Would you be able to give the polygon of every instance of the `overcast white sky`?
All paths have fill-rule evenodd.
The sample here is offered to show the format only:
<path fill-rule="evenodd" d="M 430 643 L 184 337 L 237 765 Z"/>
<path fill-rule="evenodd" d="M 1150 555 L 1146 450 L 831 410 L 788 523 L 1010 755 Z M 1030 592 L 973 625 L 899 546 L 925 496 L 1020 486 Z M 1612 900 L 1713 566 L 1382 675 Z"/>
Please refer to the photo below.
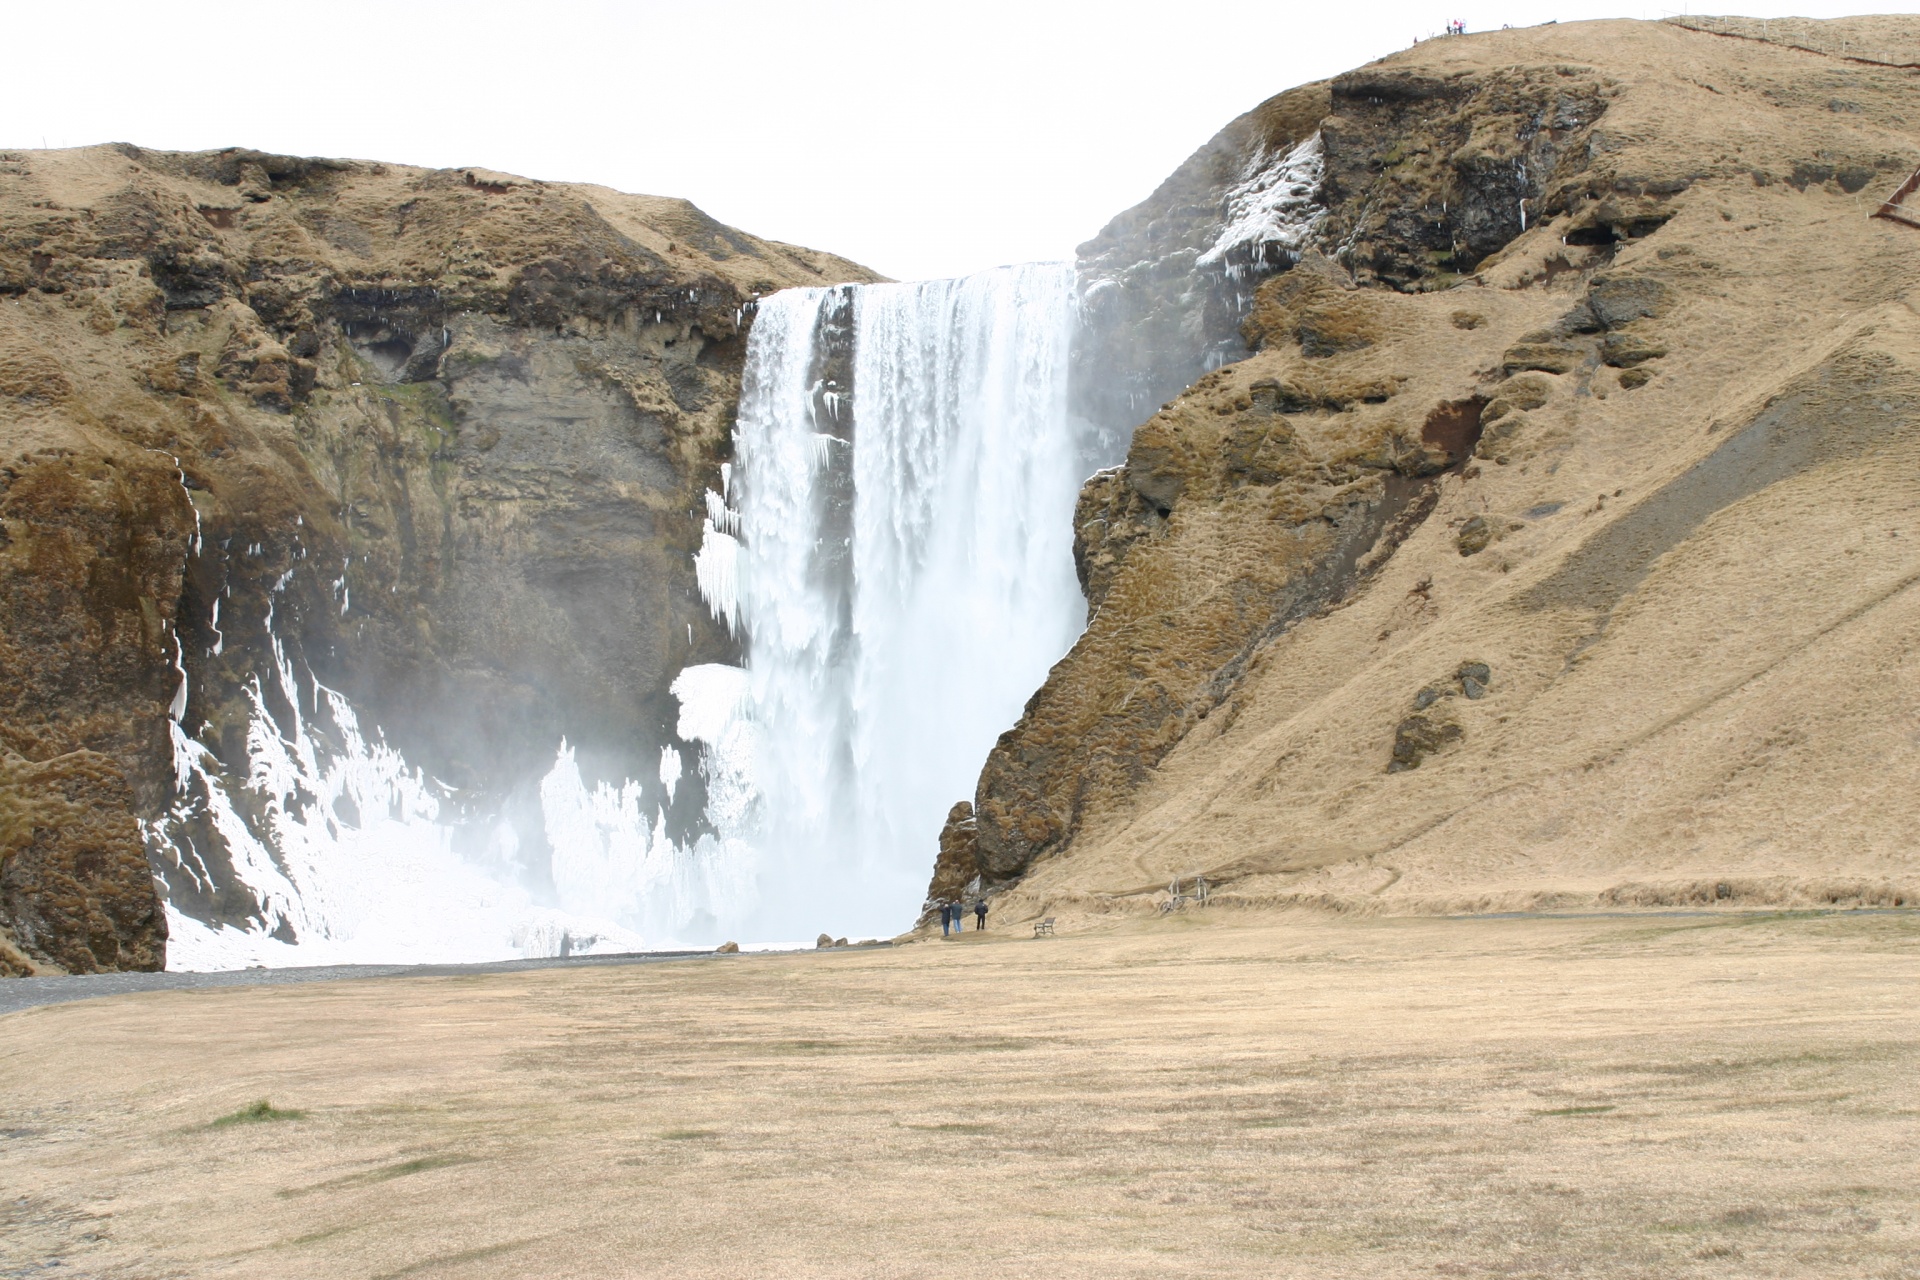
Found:
<path fill-rule="evenodd" d="M 479 165 L 535 177 L 687 197 L 720 219 L 759 234 L 840 253 L 900 279 L 955 274 L 1005 262 L 1064 257 L 1115 213 L 1138 201 L 1222 124 L 1276 91 L 1380 57 L 1458 17 L 1472 29 L 1599 17 L 1659 17 L 1678 10 L 1575 0 L 1455 0 L 1288 4 L 1236 0 L 1087 3 L 1004 0 L 945 5 L 898 0 L 659 2 L 648 0 L 483 0 L 428 4 L 407 0 L 10 2 L 0 26 L 8 52 L 0 82 L 0 147 L 74 146 L 115 140 L 177 150 L 239 145 L 286 153 L 366 158 L 433 166 Z M 1918 5 L 1798 0 L 1745 7 L 1754 17 L 1914 11 Z"/>

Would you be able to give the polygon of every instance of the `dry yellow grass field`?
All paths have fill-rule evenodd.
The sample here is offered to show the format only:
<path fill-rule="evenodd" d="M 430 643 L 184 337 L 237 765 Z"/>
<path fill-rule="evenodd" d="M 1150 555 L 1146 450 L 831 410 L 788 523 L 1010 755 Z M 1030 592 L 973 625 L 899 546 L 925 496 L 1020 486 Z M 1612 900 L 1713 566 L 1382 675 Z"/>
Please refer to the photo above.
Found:
<path fill-rule="evenodd" d="M 822 954 L 731 957 L 631 967 L 146 994 L 34 1009 L 0 1018 L 0 1275 L 350 1277 L 1146 1276 L 1920 1276 L 1920 1133 L 1913 992 L 1920 977 L 1920 919 L 1898 914 L 1511 919 L 1169 918 L 1032 943 L 993 936 Z M 217 1124 L 262 1097 L 294 1117 Z"/>

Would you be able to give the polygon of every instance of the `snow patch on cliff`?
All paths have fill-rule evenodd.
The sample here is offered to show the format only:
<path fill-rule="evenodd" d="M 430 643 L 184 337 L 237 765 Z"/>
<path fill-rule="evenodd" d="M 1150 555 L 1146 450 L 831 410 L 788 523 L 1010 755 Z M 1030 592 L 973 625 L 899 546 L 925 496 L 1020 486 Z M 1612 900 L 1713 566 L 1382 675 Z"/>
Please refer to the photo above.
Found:
<path fill-rule="evenodd" d="M 1214 245 L 1197 259 L 1199 266 L 1225 264 L 1231 275 L 1245 270 L 1249 262 L 1262 262 L 1275 247 L 1297 255 L 1326 214 L 1316 198 L 1326 170 L 1321 135 L 1317 132 L 1282 155 L 1260 148 L 1249 158 L 1239 181 L 1228 191 L 1225 202 L 1225 224 Z"/>

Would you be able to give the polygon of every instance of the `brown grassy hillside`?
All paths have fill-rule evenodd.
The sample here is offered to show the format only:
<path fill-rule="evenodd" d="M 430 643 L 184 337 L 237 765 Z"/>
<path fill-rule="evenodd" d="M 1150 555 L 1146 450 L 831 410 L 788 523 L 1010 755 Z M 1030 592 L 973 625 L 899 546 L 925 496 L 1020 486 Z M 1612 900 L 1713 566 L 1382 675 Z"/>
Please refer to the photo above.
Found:
<path fill-rule="evenodd" d="M 1881 17 L 1828 24 L 1590 22 L 1430 41 L 1332 83 L 1326 199 L 1319 253 L 1262 286 L 1245 330 L 1257 353 L 1204 378 L 1138 428 L 1125 468 L 1094 478 L 1081 498 L 1079 537 L 1092 622 L 988 762 L 978 789 L 978 868 L 1012 914 L 1149 911 L 1175 876 L 1208 875 L 1216 903 L 1385 911 L 1461 911 L 1619 904 L 1912 903 L 1920 892 L 1920 490 L 1920 230 L 1868 216 L 1920 160 L 1920 20 Z M 1421 241 L 1499 163 L 1539 173 L 1528 230 L 1490 252 L 1465 229 L 1439 251 Z"/>

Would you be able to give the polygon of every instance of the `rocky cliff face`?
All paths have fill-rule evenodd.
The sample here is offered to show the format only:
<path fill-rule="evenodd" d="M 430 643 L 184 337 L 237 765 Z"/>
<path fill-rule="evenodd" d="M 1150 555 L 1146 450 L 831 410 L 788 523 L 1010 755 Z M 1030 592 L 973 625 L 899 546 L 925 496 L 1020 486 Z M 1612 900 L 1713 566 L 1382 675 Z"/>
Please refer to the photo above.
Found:
<path fill-rule="evenodd" d="M 178 905 L 205 920 L 245 921 L 259 904 L 224 887 L 224 838 L 201 820 L 154 828 L 187 780 L 176 774 L 175 727 L 244 772 L 252 707 L 289 700 L 274 672 L 285 668 L 300 698 L 335 688 L 474 813 L 512 808 L 566 735 L 592 771 L 650 779 L 675 734 L 667 683 L 684 664 L 734 657 L 732 638 L 713 625 L 692 581 L 703 489 L 719 486 L 753 297 L 781 287 L 873 278 L 854 264 L 724 228 L 687 203 L 471 170 L 441 171 L 232 151 L 180 155 L 116 146 L 0 155 L 0 747 L 0 966 L 155 967 L 164 934 L 140 846 L 144 823 Z M 669 821 L 681 831 L 701 820 L 696 776 L 674 794 Z M 184 843 L 200 865 L 188 876 L 164 850 Z"/>
<path fill-rule="evenodd" d="M 1920 159 L 1911 99 L 1920 28 L 1907 18 L 1828 24 L 1594 23 L 1442 39 L 1277 100 L 1236 124 L 1155 197 L 1082 251 L 1091 269 L 1121 281 L 1113 262 L 1169 262 L 1164 236 L 1176 233 L 1191 264 L 1227 239 L 1253 173 L 1215 156 L 1274 156 L 1317 135 L 1322 156 L 1313 207 L 1292 215 L 1293 241 L 1244 261 L 1246 355 L 1200 377 L 1136 429 L 1125 465 L 1088 482 L 1076 517 L 1076 550 L 1091 623 L 985 764 L 969 821 L 935 880 L 1007 886 L 1006 908 L 1040 913 L 1144 910 L 1173 875 L 1208 874 L 1218 903 L 1437 911 L 1602 902 L 1908 901 L 1920 886 L 1907 841 L 1920 767 L 1912 720 L 1919 510 L 1898 479 L 1920 452 L 1920 233 L 1868 216 Z M 1168 267 L 1168 280 L 1111 291 L 1119 332 L 1154 332 L 1196 276 Z M 1184 353 L 1225 350 L 1196 322 Z"/>

